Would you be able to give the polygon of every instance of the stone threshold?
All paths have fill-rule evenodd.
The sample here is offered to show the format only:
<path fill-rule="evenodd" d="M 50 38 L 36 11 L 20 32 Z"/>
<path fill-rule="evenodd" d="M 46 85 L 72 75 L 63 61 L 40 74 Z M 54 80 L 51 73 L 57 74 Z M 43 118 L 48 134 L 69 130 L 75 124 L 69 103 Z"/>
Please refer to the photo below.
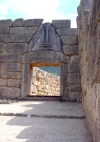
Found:
<path fill-rule="evenodd" d="M 27 95 L 27 96 L 23 98 L 19 98 L 16 100 L 12 100 L 8 99 L 0 100 L 0 104 L 8 104 L 15 103 L 19 101 L 54 101 L 67 102 L 82 102 L 82 100 L 77 99 L 63 98 L 60 96 L 31 96 Z"/>
<path fill-rule="evenodd" d="M 27 96 L 22 100 L 26 101 L 24 100 L 28 101 L 26 100 L 31 101 L 60 101 L 60 96 Z M 20 100 L 20 99 L 19 98 L 19 100 Z"/>
<path fill-rule="evenodd" d="M 84 119 L 87 118 L 83 115 L 84 116 L 74 116 L 60 115 L 43 115 L 39 114 L 41 115 L 37 114 L 33 114 L 19 113 L 0 113 L 0 116 L 12 116 L 21 117 L 25 117 L 38 118 L 49 118 L 53 119 L 51 118 L 56 119 Z"/>

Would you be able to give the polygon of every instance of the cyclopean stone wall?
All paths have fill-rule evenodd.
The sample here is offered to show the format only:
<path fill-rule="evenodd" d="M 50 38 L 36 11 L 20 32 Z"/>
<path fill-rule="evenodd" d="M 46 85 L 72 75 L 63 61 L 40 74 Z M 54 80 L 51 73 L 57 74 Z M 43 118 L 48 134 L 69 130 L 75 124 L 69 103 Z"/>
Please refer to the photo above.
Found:
<path fill-rule="evenodd" d="M 79 57 L 79 51 L 78 44 L 77 29 L 74 29 L 70 28 L 70 20 L 53 20 L 51 24 L 49 23 L 42 24 L 43 20 L 41 19 L 28 19 L 30 20 L 17 19 L 13 22 L 14 21 L 7 19 L 9 20 L 0 20 L 0 95 L 1 95 L 7 98 L 17 98 L 22 97 L 23 99 L 26 95 L 30 95 L 30 88 L 32 73 L 32 67 L 43 66 L 43 65 L 48 66 L 60 66 L 60 95 L 62 98 L 79 99 L 81 98 L 81 94 L 80 91 L 81 89 L 80 84 L 80 80 Z"/>
<path fill-rule="evenodd" d="M 100 142 L 100 0 L 81 0 L 80 5 L 78 8 L 78 16 L 77 20 L 78 26 L 78 34 L 79 46 L 80 62 L 81 78 L 81 82 L 83 97 L 83 104 L 85 109 L 87 122 L 89 128 L 91 133 L 93 136 L 94 142 Z"/>

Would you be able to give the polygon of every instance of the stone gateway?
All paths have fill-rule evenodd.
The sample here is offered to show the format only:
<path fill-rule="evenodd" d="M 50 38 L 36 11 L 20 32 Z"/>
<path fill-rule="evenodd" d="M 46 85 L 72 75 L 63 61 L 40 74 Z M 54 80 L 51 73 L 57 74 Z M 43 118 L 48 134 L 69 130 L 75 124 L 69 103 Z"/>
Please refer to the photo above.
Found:
<path fill-rule="evenodd" d="M 7 20 L 0 20 L 0 94 L 2 97 L 15 99 L 19 98 L 24 99 L 26 95 L 30 95 L 33 67 L 46 66 L 46 67 L 51 66 L 60 66 L 60 95 L 61 101 L 70 100 L 82 100 L 86 116 L 88 127 L 93 137 L 94 142 L 100 142 L 100 0 L 81 0 L 78 8 L 77 25 L 78 28 L 70 28 L 70 24 L 71 24 L 70 20 L 53 20 L 52 23 L 43 23 L 43 19 L 28 19 L 30 20 L 17 19 L 13 21 L 9 19 Z"/>
<path fill-rule="evenodd" d="M 16 19 L 13 23 L 12 20 L 0 20 L 0 65 L 1 69 L 0 84 L 0 93 L 3 97 L 8 98 L 19 98 L 19 97 L 23 98 L 27 95 L 30 95 L 31 81 L 32 77 L 31 72 L 32 74 L 33 67 L 42 66 L 60 66 L 60 93 L 61 99 L 66 99 L 66 98 L 79 100 L 81 97 L 80 89 L 81 91 L 80 82 L 79 56 L 78 41 L 77 29 L 74 29 L 70 28 L 70 24 L 71 24 L 70 20 L 53 20 L 52 23 L 46 23 L 42 24 L 43 20 L 41 19 L 29 19 L 31 20 Z"/>

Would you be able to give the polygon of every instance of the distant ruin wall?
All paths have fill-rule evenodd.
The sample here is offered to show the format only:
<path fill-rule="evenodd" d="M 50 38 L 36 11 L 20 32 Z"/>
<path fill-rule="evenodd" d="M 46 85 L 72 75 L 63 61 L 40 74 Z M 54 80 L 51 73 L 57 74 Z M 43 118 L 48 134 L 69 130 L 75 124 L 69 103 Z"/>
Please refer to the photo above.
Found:
<path fill-rule="evenodd" d="M 32 83 L 31 84 L 31 94 L 29 95 L 34 96 L 60 96 L 60 76 L 56 75 L 58 74 L 51 73 L 44 69 L 39 67 L 33 67 Z M 49 67 L 44 67 L 47 68 Z"/>
<path fill-rule="evenodd" d="M 78 8 L 78 15 L 77 19 L 78 27 L 78 35 L 79 47 L 80 61 L 81 79 L 81 84 L 83 96 L 83 102 L 86 114 L 87 123 L 91 133 L 93 136 L 94 142 L 100 142 L 100 0 L 81 0 L 80 5 Z"/>
<path fill-rule="evenodd" d="M 80 99 L 81 97 L 81 93 L 80 80 L 79 57 L 79 53 L 78 42 L 77 29 L 74 29 L 70 28 L 71 23 L 70 20 L 53 20 L 52 23 L 46 23 L 44 24 L 42 19 L 28 19 L 30 20 L 17 19 L 13 22 L 14 21 L 7 19 L 9 20 L 0 20 L 0 95 L 1 95 L 7 98 L 17 98 L 22 97 L 23 99 L 26 95 L 30 95 L 30 89 L 31 77 L 32 67 L 36 65 L 38 64 L 36 63 L 44 64 L 46 67 L 46 64 L 59 64 L 60 68 L 60 79 L 61 77 L 60 84 L 61 84 L 60 89 L 60 93 L 62 97 L 66 98 L 75 99 Z"/>

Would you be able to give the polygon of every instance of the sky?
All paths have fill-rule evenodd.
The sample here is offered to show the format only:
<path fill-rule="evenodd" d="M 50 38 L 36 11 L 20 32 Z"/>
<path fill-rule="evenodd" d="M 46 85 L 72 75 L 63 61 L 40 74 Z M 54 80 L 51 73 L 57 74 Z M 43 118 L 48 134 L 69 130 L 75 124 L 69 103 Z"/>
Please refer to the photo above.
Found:
<path fill-rule="evenodd" d="M 44 19 L 44 22 L 51 22 L 53 20 L 63 19 L 67 19 L 71 20 L 71 27 L 74 28 L 76 27 L 76 20 L 77 12 L 77 8 L 80 2 L 80 0 L 0 0 L 0 19 L 10 19 L 14 20 L 19 18 L 28 19 Z"/>

